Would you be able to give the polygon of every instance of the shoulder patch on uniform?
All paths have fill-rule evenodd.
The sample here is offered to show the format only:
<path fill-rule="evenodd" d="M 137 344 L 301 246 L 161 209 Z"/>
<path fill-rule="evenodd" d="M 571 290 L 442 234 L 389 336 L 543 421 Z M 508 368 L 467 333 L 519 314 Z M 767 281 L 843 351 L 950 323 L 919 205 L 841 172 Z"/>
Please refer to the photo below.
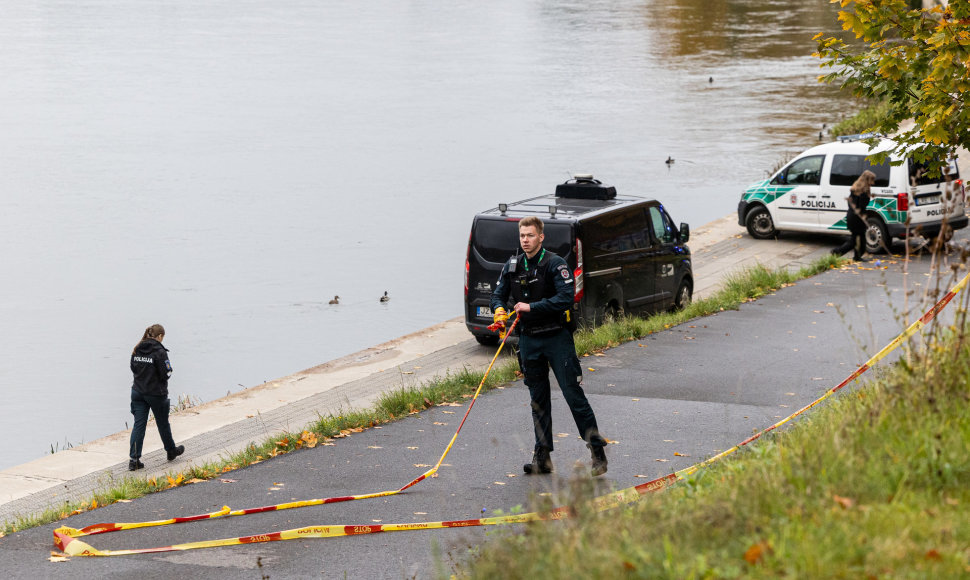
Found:
<path fill-rule="evenodd" d="M 569 279 L 570 274 L 567 268 L 561 268 L 560 271 L 561 276 L 565 279 Z"/>
<path fill-rule="evenodd" d="M 167 370 L 170 371 L 172 370 L 171 364 L 169 360 L 167 359 L 166 358 L 165 365 Z"/>

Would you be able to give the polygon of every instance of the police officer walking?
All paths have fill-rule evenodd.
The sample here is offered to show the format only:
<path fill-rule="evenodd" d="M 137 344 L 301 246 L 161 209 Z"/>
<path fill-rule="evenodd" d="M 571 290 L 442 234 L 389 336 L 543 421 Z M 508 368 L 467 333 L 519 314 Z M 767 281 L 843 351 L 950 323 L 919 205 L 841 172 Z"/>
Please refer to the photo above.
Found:
<path fill-rule="evenodd" d="M 572 273 L 563 258 L 542 248 L 544 238 L 542 221 L 536 217 L 526 217 L 519 222 L 519 241 L 525 256 L 515 255 L 506 263 L 491 298 L 494 321 L 503 324 L 509 317 L 505 307 L 510 304 L 519 319 L 519 364 L 530 392 L 535 435 L 534 459 L 522 467 L 527 474 L 551 473 L 553 469 L 550 454 L 553 450 L 549 370 L 551 366 L 580 433 L 592 454 L 592 475 L 597 476 L 607 472 L 607 459 L 604 448 L 607 442 L 599 433 L 594 413 L 581 386 L 582 370 L 576 354 L 570 325 L 569 310 L 574 300 L 574 282 Z"/>

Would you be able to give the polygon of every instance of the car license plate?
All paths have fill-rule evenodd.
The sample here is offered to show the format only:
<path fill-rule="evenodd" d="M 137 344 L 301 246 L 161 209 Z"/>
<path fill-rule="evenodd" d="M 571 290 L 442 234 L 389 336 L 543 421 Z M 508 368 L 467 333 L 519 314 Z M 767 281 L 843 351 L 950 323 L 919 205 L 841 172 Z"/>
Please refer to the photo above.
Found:
<path fill-rule="evenodd" d="M 490 307 L 480 306 L 477 309 L 477 317 L 484 317 L 491 318 L 493 315 Z"/>
<path fill-rule="evenodd" d="M 915 200 L 915 204 L 918 206 L 936 204 L 940 202 L 941 196 L 939 195 L 934 195 L 930 196 L 916 197 Z"/>

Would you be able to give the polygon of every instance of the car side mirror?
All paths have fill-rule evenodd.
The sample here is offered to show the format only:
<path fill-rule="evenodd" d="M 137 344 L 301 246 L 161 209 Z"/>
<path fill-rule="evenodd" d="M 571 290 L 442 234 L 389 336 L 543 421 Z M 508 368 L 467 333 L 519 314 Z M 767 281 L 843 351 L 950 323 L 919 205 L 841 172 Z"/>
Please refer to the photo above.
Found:
<path fill-rule="evenodd" d="M 689 241 L 690 233 L 689 225 L 686 223 L 680 223 L 680 231 L 681 243 L 685 243 Z"/>

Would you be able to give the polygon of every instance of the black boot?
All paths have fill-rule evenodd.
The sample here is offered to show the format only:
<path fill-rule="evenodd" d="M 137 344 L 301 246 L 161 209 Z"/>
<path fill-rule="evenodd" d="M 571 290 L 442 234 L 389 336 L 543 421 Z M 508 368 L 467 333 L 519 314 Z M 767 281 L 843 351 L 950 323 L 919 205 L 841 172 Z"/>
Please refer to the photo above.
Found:
<path fill-rule="evenodd" d="M 553 466 L 550 455 L 550 451 L 546 448 L 541 447 L 536 449 L 531 463 L 523 464 L 523 470 L 525 474 L 547 474 L 553 472 Z"/>
<path fill-rule="evenodd" d="M 141 469 L 145 467 L 143 463 L 139 460 L 130 460 L 128 467 L 129 471 L 135 471 Z"/>
<path fill-rule="evenodd" d="M 592 476 L 598 476 L 607 472 L 608 461 L 605 452 L 605 448 L 602 446 L 595 446 L 587 444 L 587 447 L 591 450 L 592 462 Z"/>
<path fill-rule="evenodd" d="M 183 454 L 185 449 L 184 445 L 180 445 L 171 450 L 167 451 L 167 460 L 172 461 L 179 456 Z"/>

